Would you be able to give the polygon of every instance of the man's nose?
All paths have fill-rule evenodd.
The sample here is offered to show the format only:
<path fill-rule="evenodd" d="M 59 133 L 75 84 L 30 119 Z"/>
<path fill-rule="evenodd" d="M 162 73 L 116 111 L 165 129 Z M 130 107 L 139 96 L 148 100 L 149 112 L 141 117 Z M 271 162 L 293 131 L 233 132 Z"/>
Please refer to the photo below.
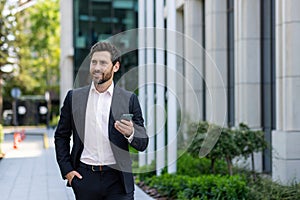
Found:
<path fill-rule="evenodd" d="M 95 70 L 104 70 L 105 68 L 105 66 L 104 66 L 98 62 L 95 66 Z"/>

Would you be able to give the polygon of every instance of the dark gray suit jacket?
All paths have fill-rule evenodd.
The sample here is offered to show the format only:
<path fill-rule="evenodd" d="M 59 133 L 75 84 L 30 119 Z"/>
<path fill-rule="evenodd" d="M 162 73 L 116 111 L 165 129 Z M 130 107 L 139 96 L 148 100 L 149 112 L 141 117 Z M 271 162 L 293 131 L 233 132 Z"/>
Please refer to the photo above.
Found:
<path fill-rule="evenodd" d="M 90 86 L 86 86 L 78 89 L 70 90 L 65 98 L 61 112 L 60 119 L 55 134 L 55 142 L 56 158 L 61 171 L 61 174 L 64 179 L 67 173 L 78 168 L 80 162 L 80 158 L 84 147 L 83 143 L 84 139 L 85 122 L 86 108 Z M 119 120 L 121 115 L 125 113 L 129 113 L 133 114 L 132 120 L 134 124 L 134 137 L 130 145 L 139 151 L 144 151 L 148 144 L 148 137 L 145 130 L 143 117 L 137 96 L 132 93 L 115 86 L 112 99 L 109 120 L 109 138 L 111 143 L 111 147 L 119 169 L 121 172 L 121 178 L 125 190 L 128 194 L 134 190 L 134 184 L 131 165 L 131 159 L 129 153 L 129 144 L 127 139 L 119 132 L 114 127 L 115 120 Z M 70 141 L 72 135 L 73 137 L 73 147 L 70 146 Z"/>

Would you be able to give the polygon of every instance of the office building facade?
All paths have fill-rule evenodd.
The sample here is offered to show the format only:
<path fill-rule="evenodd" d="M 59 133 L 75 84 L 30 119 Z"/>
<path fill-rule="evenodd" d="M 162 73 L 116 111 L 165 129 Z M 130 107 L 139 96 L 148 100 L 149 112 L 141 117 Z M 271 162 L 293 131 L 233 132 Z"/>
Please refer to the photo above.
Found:
<path fill-rule="evenodd" d="M 77 1 L 67 0 L 61 2 L 62 33 L 61 42 L 61 100 L 65 96 L 67 89 L 72 88 L 74 79 L 81 55 L 87 54 L 87 48 L 93 40 L 100 40 L 123 31 L 138 28 L 137 36 L 138 51 L 136 60 L 138 69 L 139 96 L 145 116 L 150 142 L 147 152 L 139 154 L 140 165 L 149 164 L 155 160 L 158 171 L 167 165 L 170 173 L 176 172 L 177 144 L 178 129 L 184 132 L 187 121 L 205 120 L 228 127 L 234 127 L 243 121 L 253 129 L 265 131 L 265 140 L 272 145 L 272 150 L 268 149 L 255 155 L 256 170 L 272 174 L 273 179 L 287 184 L 294 180 L 300 181 L 300 147 L 297 143 L 300 139 L 300 105 L 297 101 L 300 97 L 300 69 L 297 65 L 300 58 L 297 54 L 297 49 L 300 45 L 300 13 L 300 1 L 292 0 L 253 0 L 249 1 L 239 0 L 173 0 L 103 1 Z M 125 6 L 128 11 L 119 13 L 112 9 L 114 3 Z M 121 19 L 127 18 L 127 24 L 119 25 Z M 101 22 L 95 21 L 102 18 Z"/>

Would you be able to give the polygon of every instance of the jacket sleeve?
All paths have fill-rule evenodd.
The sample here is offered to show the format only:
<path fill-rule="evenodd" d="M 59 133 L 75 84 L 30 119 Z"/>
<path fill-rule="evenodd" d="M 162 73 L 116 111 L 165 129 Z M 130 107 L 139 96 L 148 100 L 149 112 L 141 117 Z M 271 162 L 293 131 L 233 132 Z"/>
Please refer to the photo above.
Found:
<path fill-rule="evenodd" d="M 54 136 L 55 141 L 55 145 L 56 157 L 63 179 L 65 179 L 65 175 L 71 171 L 73 170 L 72 163 L 71 165 L 70 146 L 70 141 L 72 133 L 72 91 L 69 91 L 64 101 L 63 106 L 61 109 L 60 119 Z"/>
<path fill-rule="evenodd" d="M 144 126 L 144 121 L 141 109 L 137 96 L 134 94 L 133 93 L 130 99 L 130 111 L 133 115 L 132 122 L 133 120 L 134 126 L 134 137 L 130 145 L 139 151 L 143 151 L 147 148 L 149 139 Z"/>

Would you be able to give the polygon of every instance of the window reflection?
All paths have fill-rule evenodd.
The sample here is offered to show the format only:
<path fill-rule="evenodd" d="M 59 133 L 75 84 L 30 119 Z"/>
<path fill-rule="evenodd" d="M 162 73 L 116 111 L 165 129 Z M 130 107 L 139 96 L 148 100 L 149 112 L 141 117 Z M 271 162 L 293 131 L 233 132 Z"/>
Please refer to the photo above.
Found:
<path fill-rule="evenodd" d="M 74 76 L 75 78 L 79 69 L 89 52 L 90 47 L 98 41 L 106 40 L 107 38 L 127 30 L 137 28 L 137 0 L 90 0 L 86 1 L 82 0 L 73 0 L 74 10 L 74 47 L 75 51 L 74 60 Z M 137 52 L 135 51 L 122 56 L 122 65 L 121 72 L 116 74 L 116 80 L 124 73 L 129 70 L 130 67 L 137 66 Z M 121 41 L 121 48 L 126 48 L 130 42 L 125 39 Z"/>

